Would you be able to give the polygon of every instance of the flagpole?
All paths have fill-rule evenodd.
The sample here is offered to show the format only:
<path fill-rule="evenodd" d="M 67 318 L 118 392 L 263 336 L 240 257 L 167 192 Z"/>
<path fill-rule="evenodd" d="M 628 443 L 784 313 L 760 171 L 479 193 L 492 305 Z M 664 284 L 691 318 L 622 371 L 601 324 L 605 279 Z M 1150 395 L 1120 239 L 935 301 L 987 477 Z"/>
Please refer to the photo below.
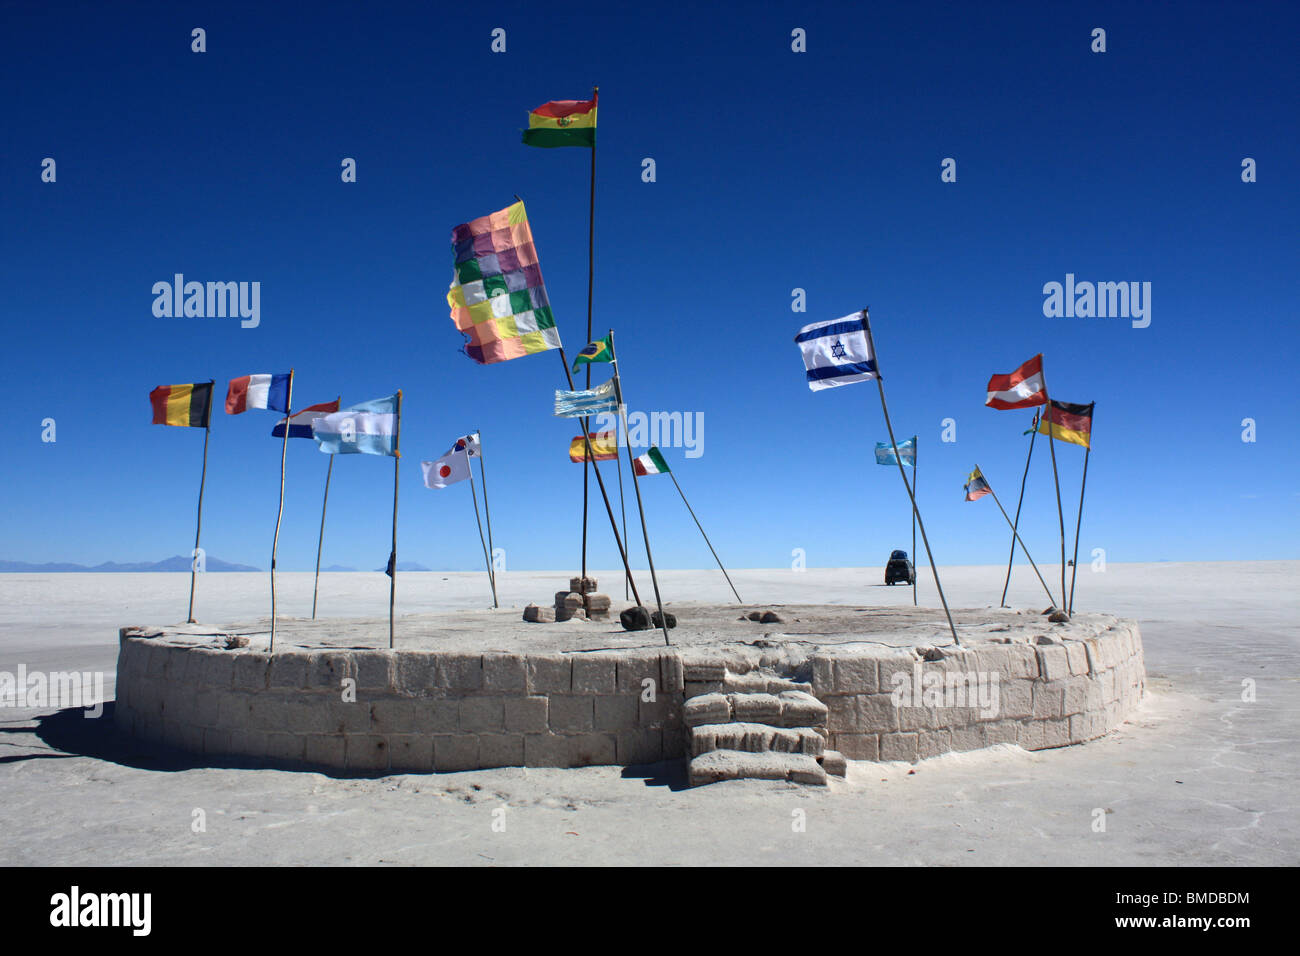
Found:
<path fill-rule="evenodd" d="M 291 415 L 294 371 L 291 367 L 288 379 L 285 414 L 286 418 L 282 446 L 282 454 L 280 476 L 279 502 L 273 542 L 273 547 L 270 572 L 271 576 L 271 620 L 270 649 L 273 653 L 276 625 L 276 559 L 278 547 L 278 538 L 282 520 L 285 477 L 285 468 L 287 453 L 287 441 L 289 433 L 289 424 L 288 420 Z"/>
<path fill-rule="evenodd" d="M 677 481 L 673 472 L 669 470 L 668 472 L 683 501 L 695 522 L 715 559 L 723 573 L 736 598 L 737 602 L 744 604 L 720 559 L 716 553 L 703 528 Z"/>
<path fill-rule="evenodd" d="M 494 608 L 498 606 L 496 594 L 495 583 L 493 579 L 490 559 L 477 504 L 477 498 L 475 490 L 472 466 L 467 450 L 467 465 L 471 487 L 472 500 L 484 555 L 486 568 L 493 595 Z"/>
<path fill-rule="evenodd" d="M 318 584 L 323 543 L 323 535 L 330 483 L 334 455 L 330 454 L 322 508 L 322 513 L 318 543 L 318 550 L 313 592 L 312 620 L 316 620 Z M 286 419 L 286 433 L 288 428 L 288 423 Z"/>
<path fill-rule="evenodd" d="M 488 497 L 486 485 L 486 473 L 482 450 L 483 446 L 481 432 L 476 428 L 474 434 L 478 437 L 480 468 L 482 483 L 484 490 L 484 510 L 487 528 L 489 559 L 488 564 L 494 599 L 494 608 L 498 607 L 495 583 L 495 570 L 494 563 L 495 550 L 493 544 Z"/>
<path fill-rule="evenodd" d="M 1029 467 L 1036 438 L 1038 422 L 1038 414 L 1036 411 L 1031 431 L 1031 440 L 1024 470 L 1015 519 L 1012 526 L 1013 530 L 1013 537 L 1004 587 L 999 607 L 1006 607 L 1006 596 L 1008 591 L 1017 538 L 1015 533 L 1018 528 L 1018 522 L 1021 512 Z"/>
<path fill-rule="evenodd" d="M 631 575 L 626 552 L 622 539 L 619 535 L 618 528 L 599 468 L 596 461 L 589 435 L 589 424 L 588 417 L 579 417 L 586 451 L 585 456 L 589 459 L 603 499 L 628 580 L 632 589 L 634 598 L 639 606 L 640 600 L 634 580 Z M 558 350 L 570 390 L 575 390 L 572 376 L 563 347 L 561 345 Z"/>
<path fill-rule="evenodd" d="M 633 482 L 646 550 L 648 563 L 660 618 L 660 623 L 666 645 L 671 645 L 666 617 L 664 611 L 649 541 L 646 521 L 635 466 L 631 464 Z M 616 397 L 626 433 L 626 416 L 621 386 L 621 375 L 617 361 L 613 329 L 609 333 L 611 358 L 613 365 Z M 630 441 L 627 447 L 628 463 L 632 463 Z"/>
<path fill-rule="evenodd" d="M 394 444 L 394 485 L 392 539 L 390 558 L 391 571 L 390 578 L 390 597 L 389 622 L 390 650 L 394 645 L 394 627 L 395 585 L 397 570 L 397 525 L 398 503 L 398 483 L 400 456 L 400 422 L 402 398 L 402 389 L 396 391 L 396 410 Z"/>
<path fill-rule="evenodd" d="M 913 436 L 913 494 L 915 494 L 918 484 L 919 436 Z M 914 505 L 912 515 L 912 549 L 911 554 L 914 563 L 916 558 L 916 522 L 917 512 Z M 913 563 L 912 583 L 914 606 L 918 605 L 915 567 Z"/>
<path fill-rule="evenodd" d="M 1095 401 L 1089 406 L 1090 426 L 1089 443 L 1086 448 L 1082 479 L 1073 558 L 1067 614 L 1072 614 L 1072 606 L 1077 570 L 1078 548 L 1084 497 L 1088 464 L 1091 448 L 1091 422 L 1095 412 Z"/>
<path fill-rule="evenodd" d="M 592 326 L 594 267 L 594 218 L 596 151 L 596 138 L 593 130 L 590 161 L 589 216 L 589 264 L 587 306 L 587 342 L 592 341 Z M 587 545 L 589 468 L 587 462 L 584 462 L 583 498 L 582 579 L 584 590 L 587 574 Z M 586 369 L 586 389 L 591 390 L 591 368 L 589 362 Z M 598 87 L 593 86 L 593 102 L 597 99 Z M 596 468 L 593 455 L 590 468 Z M 626 538 L 625 518 L 624 520 L 624 538 Z M 620 469 L 620 496 L 622 482 Z M 584 436 L 588 430 L 584 425 Z"/>
<path fill-rule="evenodd" d="M 923 522 L 916 505 L 914 492 L 906 476 L 894 434 L 885 397 L 878 353 L 875 347 L 869 319 L 869 308 L 861 311 L 864 329 L 867 335 L 871 358 L 875 365 L 875 377 L 896 463 L 912 504 L 913 512 L 920 530 L 930 563 L 936 585 L 954 641 L 957 645 L 961 645 L 944 595 Z"/>
<path fill-rule="evenodd" d="M 1058 517 L 1060 528 L 1061 556 L 1061 584 L 1062 592 L 1060 609 L 1064 611 L 1066 600 L 1065 579 L 1066 565 L 1063 508 L 1061 499 L 1053 434 L 1052 407 L 1050 396 L 1050 392 L 1047 387 L 1044 370 L 1043 381 L 1046 412 L 1045 418 L 1048 423 L 1047 436 L 1052 459 L 1053 473 L 1058 509 Z"/>
<path fill-rule="evenodd" d="M 985 475 L 985 482 L 995 502 L 999 508 L 1008 524 L 1012 525 L 1014 538 L 1019 541 L 1022 549 L 1049 596 L 1049 600 L 1053 600 L 1050 589 L 1042 576 L 1015 528 L 992 488 Z M 976 471 L 983 475 L 980 465 L 976 464 Z"/>
<path fill-rule="evenodd" d="M 207 451 L 210 434 L 210 425 L 215 379 L 209 381 L 208 405 L 207 410 L 200 487 L 198 502 L 195 544 L 191 559 L 191 588 L 187 618 L 187 623 L 196 623 L 193 614 L 196 574 L 196 564 L 198 557 L 200 539 L 203 496 L 205 484 Z"/>
<path fill-rule="evenodd" d="M 618 469 L 619 483 L 620 508 L 622 523 L 622 531 L 624 540 L 627 540 L 626 521 L 626 513 L 621 466 L 621 458 L 616 460 Z M 628 597 L 628 575 L 625 574 L 625 601 Z M 625 425 L 624 430 L 624 438 L 626 443 L 627 436 Z M 590 365 L 588 365 L 588 373 L 590 370 Z"/>

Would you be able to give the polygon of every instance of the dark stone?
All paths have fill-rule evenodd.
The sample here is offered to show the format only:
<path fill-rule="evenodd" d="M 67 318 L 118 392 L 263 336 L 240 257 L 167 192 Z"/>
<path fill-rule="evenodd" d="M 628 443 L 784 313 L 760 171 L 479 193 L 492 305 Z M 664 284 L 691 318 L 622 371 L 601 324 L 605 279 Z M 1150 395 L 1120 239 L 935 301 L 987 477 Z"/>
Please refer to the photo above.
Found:
<path fill-rule="evenodd" d="M 1068 614 L 1062 611 L 1057 611 L 1048 616 L 1049 623 L 1067 623 L 1070 619 Z"/>
<path fill-rule="evenodd" d="M 923 653 L 923 659 L 927 661 L 938 661 L 943 660 L 945 655 L 941 649 L 937 647 L 927 647 Z"/>
<path fill-rule="evenodd" d="M 636 631 L 649 629 L 651 625 L 651 615 L 647 608 L 640 606 L 635 606 L 622 611 L 620 615 L 620 622 L 624 629 L 630 631 Z"/>
<path fill-rule="evenodd" d="M 770 623 L 781 623 L 782 620 L 775 612 L 769 611 L 762 615 L 761 619 L 761 623 L 769 624 Z"/>
<path fill-rule="evenodd" d="M 763 613 L 759 611 L 755 610 L 748 614 L 748 619 L 755 622 L 760 622 L 762 619 Z"/>
<path fill-rule="evenodd" d="M 677 625 L 677 620 L 675 616 L 672 612 L 664 612 L 664 617 L 667 622 L 667 629 L 674 629 Z M 655 611 L 652 615 L 651 619 L 655 628 L 659 628 L 663 626 L 659 612 Z"/>

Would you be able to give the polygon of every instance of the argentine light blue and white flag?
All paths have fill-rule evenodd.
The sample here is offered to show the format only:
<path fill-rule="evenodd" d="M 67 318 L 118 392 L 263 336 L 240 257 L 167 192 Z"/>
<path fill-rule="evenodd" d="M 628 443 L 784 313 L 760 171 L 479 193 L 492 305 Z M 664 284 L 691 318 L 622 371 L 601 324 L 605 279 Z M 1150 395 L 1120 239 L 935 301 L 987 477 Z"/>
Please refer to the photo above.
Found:
<path fill-rule="evenodd" d="M 916 453 L 916 437 L 897 442 L 898 456 L 894 454 L 893 446 L 887 442 L 877 442 L 875 448 L 876 463 L 882 465 L 896 465 L 900 458 L 904 466 L 915 467 Z"/>
<path fill-rule="evenodd" d="M 388 397 L 360 403 L 330 414 L 311 420 L 312 434 L 322 452 L 332 454 L 344 454 L 353 453 L 395 456 L 397 440 L 397 394 Z"/>
<path fill-rule="evenodd" d="M 876 364 L 872 355 L 861 313 L 854 313 L 838 319 L 811 324 L 801 329 L 795 340 L 802 352 L 809 388 L 816 390 L 877 378 Z"/>
<path fill-rule="evenodd" d="M 592 389 L 575 391 L 555 390 L 555 415 L 562 417 L 583 417 L 617 410 L 617 402 L 614 381 L 611 377 L 609 381 Z"/>

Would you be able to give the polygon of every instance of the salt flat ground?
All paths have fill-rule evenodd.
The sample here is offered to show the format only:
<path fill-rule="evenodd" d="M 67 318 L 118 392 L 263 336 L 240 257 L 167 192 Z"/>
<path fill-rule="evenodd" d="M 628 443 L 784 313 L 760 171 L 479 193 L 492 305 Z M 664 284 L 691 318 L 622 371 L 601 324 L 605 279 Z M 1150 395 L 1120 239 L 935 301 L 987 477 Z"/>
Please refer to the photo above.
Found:
<path fill-rule="evenodd" d="M 0 706 L 0 865 L 478 864 L 1223 865 L 1296 864 L 1300 859 L 1300 562 L 1285 562 L 1110 565 L 1102 574 L 1081 568 L 1075 607 L 1138 619 L 1144 636 L 1149 695 L 1138 716 L 1120 731 L 1087 745 L 1033 753 L 1009 748 L 940 757 L 917 765 L 850 763 L 849 776 L 825 789 L 751 780 L 684 790 L 681 765 L 567 770 L 517 769 L 362 778 L 202 763 L 119 739 L 103 721 L 85 719 L 79 711 Z M 183 620 L 190 581 L 184 574 L 0 575 L 0 671 L 103 671 L 111 699 L 119 625 Z M 882 586 L 880 569 L 739 570 L 732 575 L 746 603 L 911 604 L 911 589 Z M 220 573 L 200 577 L 195 617 L 218 626 L 265 617 L 270 602 L 267 575 Z M 398 575 L 398 614 L 483 607 L 490 602 L 484 574 L 421 573 Z M 389 580 L 380 573 L 322 575 L 321 615 L 374 615 L 376 643 L 385 638 Z M 1005 570 L 994 566 L 943 569 L 944 590 L 954 608 L 996 606 Z M 567 572 L 510 572 L 499 576 L 502 605 L 544 603 L 567 582 Z M 730 596 L 719 572 L 704 570 L 661 573 L 666 599 L 721 602 Z M 310 614 L 311 574 L 283 573 L 278 592 L 282 614 Z M 1017 566 L 1008 603 L 1042 609 L 1047 599 L 1029 569 Z M 919 602 L 939 604 L 927 568 L 919 573 Z M 601 589 L 621 597 L 621 578 L 606 570 Z M 647 573 L 637 583 L 650 594 Z"/>

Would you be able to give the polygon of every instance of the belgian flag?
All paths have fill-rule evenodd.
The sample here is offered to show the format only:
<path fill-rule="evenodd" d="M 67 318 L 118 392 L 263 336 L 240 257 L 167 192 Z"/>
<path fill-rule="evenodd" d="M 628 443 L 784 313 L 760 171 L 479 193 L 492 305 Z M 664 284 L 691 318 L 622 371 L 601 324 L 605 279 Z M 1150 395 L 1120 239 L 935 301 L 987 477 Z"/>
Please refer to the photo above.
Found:
<path fill-rule="evenodd" d="M 150 393 L 150 400 L 153 412 L 152 424 L 208 428 L 210 419 L 213 382 L 159 386 Z"/>
<path fill-rule="evenodd" d="M 1051 400 L 1049 409 L 1039 423 L 1038 432 L 1060 440 L 1077 444 L 1089 449 L 1092 418 L 1095 403 L 1077 404 Z"/>

